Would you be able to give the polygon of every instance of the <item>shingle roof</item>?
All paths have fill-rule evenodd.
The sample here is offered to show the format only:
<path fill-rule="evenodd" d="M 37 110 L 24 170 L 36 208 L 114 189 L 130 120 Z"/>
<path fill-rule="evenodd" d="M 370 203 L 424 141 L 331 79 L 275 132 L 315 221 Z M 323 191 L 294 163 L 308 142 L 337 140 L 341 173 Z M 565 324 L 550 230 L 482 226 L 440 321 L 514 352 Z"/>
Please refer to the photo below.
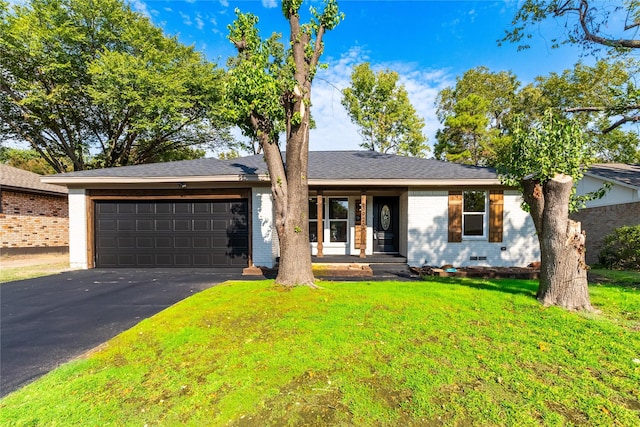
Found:
<path fill-rule="evenodd" d="M 25 190 L 32 192 L 67 194 L 68 192 L 67 188 L 57 185 L 46 184 L 41 182 L 41 175 L 9 166 L 4 164 L 0 164 L 0 187 Z"/>
<path fill-rule="evenodd" d="M 607 164 L 594 164 L 589 168 L 588 173 L 605 179 L 620 182 L 640 189 L 640 164 L 605 163 Z"/>
<path fill-rule="evenodd" d="M 140 177 L 182 177 L 195 176 L 226 175 L 237 174 L 237 171 L 228 167 L 223 161 L 213 158 L 205 158 L 201 159 L 177 161 L 127 166 L 62 173 L 54 176 L 59 177 L 106 177 L 129 177 L 133 178 Z"/>
<path fill-rule="evenodd" d="M 309 179 L 325 180 L 358 179 L 497 179 L 496 171 L 489 168 L 471 166 L 435 160 L 378 153 L 371 151 L 316 151 L 309 153 Z M 255 176 L 267 176 L 267 166 L 261 154 L 236 159 L 220 160 L 212 158 L 101 169 L 61 174 L 55 177 L 90 178 L 104 177 L 117 178 L 185 177 L 234 175 Z"/>

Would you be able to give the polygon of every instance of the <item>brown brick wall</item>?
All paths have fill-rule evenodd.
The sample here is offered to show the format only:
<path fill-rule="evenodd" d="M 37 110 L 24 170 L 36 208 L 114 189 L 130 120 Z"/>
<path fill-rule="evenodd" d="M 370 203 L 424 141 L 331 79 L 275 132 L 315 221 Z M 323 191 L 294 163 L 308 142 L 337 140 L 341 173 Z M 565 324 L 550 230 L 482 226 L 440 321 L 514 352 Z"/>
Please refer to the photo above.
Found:
<path fill-rule="evenodd" d="M 571 215 L 572 219 L 582 222 L 582 228 L 587 232 L 586 246 L 587 250 L 586 255 L 586 260 L 588 264 L 593 264 L 598 262 L 598 257 L 601 250 L 605 236 L 612 233 L 614 229 L 623 226 L 637 225 L 640 224 L 640 202 L 614 205 L 584 209 Z"/>
<path fill-rule="evenodd" d="M 68 228 L 68 200 L 66 196 L 61 197 L 2 190 L 1 195 L 2 210 L 0 214 L 0 228 L 1 232 L 0 247 L 6 252 L 20 248 L 44 248 L 48 247 L 55 248 L 68 247 L 69 243 Z"/>

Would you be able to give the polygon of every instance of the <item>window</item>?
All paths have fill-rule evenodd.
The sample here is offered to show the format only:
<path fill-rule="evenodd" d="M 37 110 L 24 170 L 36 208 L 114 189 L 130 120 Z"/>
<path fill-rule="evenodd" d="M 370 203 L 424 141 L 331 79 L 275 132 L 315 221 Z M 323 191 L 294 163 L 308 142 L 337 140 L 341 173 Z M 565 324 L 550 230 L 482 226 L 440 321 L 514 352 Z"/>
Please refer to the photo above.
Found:
<path fill-rule="evenodd" d="M 329 242 L 347 242 L 348 218 L 348 198 L 328 198 L 328 215 L 330 234 Z"/>
<path fill-rule="evenodd" d="M 317 198 L 310 198 L 309 201 L 309 242 L 317 242 L 318 230 L 317 204 Z"/>
<path fill-rule="evenodd" d="M 485 237 L 485 232 L 486 200 L 486 191 L 463 191 L 463 210 L 462 220 L 463 237 Z"/>
<path fill-rule="evenodd" d="M 310 242 L 318 242 L 318 233 L 323 233 L 328 226 L 329 232 L 329 242 L 342 243 L 346 243 L 348 234 L 348 198 L 324 198 L 324 223 L 318 224 L 317 206 L 317 198 L 309 198 L 309 236 Z M 326 234 L 323 234 L 323 241 L 327 241 Z"/>

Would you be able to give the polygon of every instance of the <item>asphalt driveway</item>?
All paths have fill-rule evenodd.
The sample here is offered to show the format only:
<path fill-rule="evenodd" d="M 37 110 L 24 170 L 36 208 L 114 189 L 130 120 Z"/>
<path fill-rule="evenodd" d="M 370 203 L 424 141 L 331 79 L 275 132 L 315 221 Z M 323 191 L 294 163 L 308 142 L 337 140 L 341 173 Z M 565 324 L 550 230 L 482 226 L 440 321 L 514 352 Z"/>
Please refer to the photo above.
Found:
<path fill-rule="evenodd" d="M 195 293 L 227 280 L 243 278 L 238 274 L 215 273 L 208 270 L 159 269 L 147 270 L 130 269 L 100 270 L 93 269 L 67 272 L 51 276 L 0 284 L 0 396 L 4 396 L 52 370 L 61 364 L 70 361 L 156 313 Z"/>

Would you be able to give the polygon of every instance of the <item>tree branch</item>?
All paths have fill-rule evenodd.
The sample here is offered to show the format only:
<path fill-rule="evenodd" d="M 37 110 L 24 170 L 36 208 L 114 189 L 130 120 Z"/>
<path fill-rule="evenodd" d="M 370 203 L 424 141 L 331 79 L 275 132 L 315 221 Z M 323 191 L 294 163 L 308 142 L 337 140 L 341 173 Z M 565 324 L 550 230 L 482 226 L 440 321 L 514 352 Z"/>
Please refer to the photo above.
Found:
<path fill-rule="evenodd" d="M 600 36 L 595 34 L 590 31 L 587 25 L 587 21 L 589 8 L 589 4 L 587 0 L 581 0 L 579 10 L 579 19 L 580 25 L 584 33 L 585 39 L 592 42 L 606 46 L 613 47 L 619 47 L 635 49 L 640 48 L 640 40 L 630 39 L 612 39 Z"/>

